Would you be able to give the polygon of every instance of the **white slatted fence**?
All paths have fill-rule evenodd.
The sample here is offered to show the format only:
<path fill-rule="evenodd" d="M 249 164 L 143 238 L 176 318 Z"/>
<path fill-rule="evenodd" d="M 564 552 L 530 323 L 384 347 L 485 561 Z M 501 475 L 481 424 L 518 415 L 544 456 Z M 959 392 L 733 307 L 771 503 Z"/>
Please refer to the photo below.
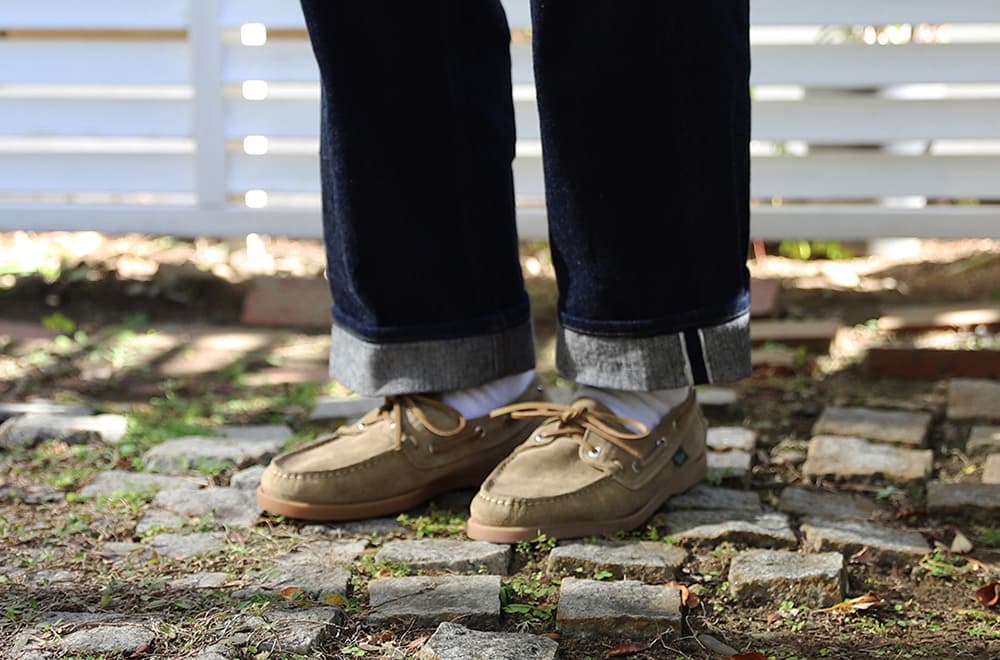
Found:
<path fill-rule="evenodd" d="M 241 235 L 252 231 L 306 237 L 319 236 L 318 77 L 296 0 L 94 0 L 90 2 L 0 0 L 0 230 L 95 229 L 111 233 L 130 231 L 184 235 Z M 995 0 L 811 0 L 753 0 L 753 233 L 758 238 L 1000 237 L 1000 3 Z M 516 38 L 512 51 L 518 146 L 514 169 L 522 237 L 544 237 L 543 178 L 529 44 Z M 517 31 L 530 27 L 528 0 L 505 0 L 509 20 Z M 240 33 L 246 24 L 264 24 L 268 35 L 261 45 L 248 45 Z"/>

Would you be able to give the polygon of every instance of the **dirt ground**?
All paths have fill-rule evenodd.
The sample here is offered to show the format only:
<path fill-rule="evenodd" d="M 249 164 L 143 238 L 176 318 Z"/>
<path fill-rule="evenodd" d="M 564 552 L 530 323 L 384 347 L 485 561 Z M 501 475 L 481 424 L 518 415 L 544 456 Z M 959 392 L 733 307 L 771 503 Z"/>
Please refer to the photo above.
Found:
<path fill-rule="evenodd" d="M 321 244 L 259 237 L 246 241 L 191 241 L 133 236 L 112 239 L 90 234 L 0 234 L 0 321 L 37 329 L 37 336 L 4 340 L 0 324 L 0 402 L 39 399 L 86 402 L 101 410 L 129 414 L 138 438 L 132 450 L 93 448 L 88 452 L 55 447 L 0 458 L 0 488 L 22 495 L 0 501 L 0 552 L 24 559 L 41 547 L 56 549 L 39 560 L 52 570 L 83 564 L 102 539 L 127 537 L 141 505 L 115 512 L 103 530 L 66 522 L 95 513 L 63 499 L 25 503 L 24 492 L 71 492 L 102 469 L 130 464 L 142 449 L 164 439 L 220 423 L 286 422 L 302 441 L 328 429 L 307 419 L 317 395 L 347 393 L 338 385 L 306 378 L 325 360 L 326 331 L 301 328 L 268 330 L 267 341 L 223 355 L 224 362 L 209 371 L 170 366 L 183 358 L 183 346 L 159 353 L 147 349 L 161 338 L 237 327 L 248 281 L 262 275 L 315 276 L 323 272 Z M 851 559 L 849 596 L 877 593 L 883 604 L 846 613 L 809 611 L 790 603 L 742 604 L 727 594 L 725 577 L 734 547 L 696 548 L 683 580 L 702 600 L 688 611 L 682 639 L 560 641 L 562 657 L 717 658 L 696 636 L 704 632 L 743 652 L 758 652 L 769 658 L 1000 658 L 1000 610 L 977 604 L 972 592 L 1000 575 L 1000 521 L 973 515 L 937 519 L 924 512 L 923 491 L 875 480 L 817 485 L 865 493 L 893 506 L 896 525 L 920 530 L 943 548 L 920 564 L 894 565 Z M 705 410 L 712 425 L 741 424 L 759 432 L 758 455 L 750 486 L 772 505 L 783 486 L 804 482 L 797 464 L 779 460 L 777 451 L 803 447 L 824 404 L 873 405 L 890 401 L 935 414 L 931 440 L 938 479 L 975 479 L 979 466 L 961 451 L 969 426 L 945 420 L 946 381 L 868 380 L 861 370 L 865 349 L 899 339 L 870 324 L 889 305 L 964 301 L 996 305 L 1000 299 L 1000 243 L 988 241 L 926 242 L 917 257 L 800 261 L 769 256 L 750 262 L 754 276 L 780 280 L 782 318 L 841 318 L 848 339 L 829 354 L 797 353 L 796 359 L 779 367 L 760 366 L 749 381 L 735 385 L 738 404 Z M 70 604 L 81 611 L 119 605 L 141 612 L 180 611 L 154 589 L 143 594 L 131 577 L 108 581 L 91 567 L 91 582 L 27 594 L 10 590 L 0 596 L 0 639 L 20 629 L 34 614 Z M 561 383 L 552 366 L 555 294 L 554 275 L 545 243 L 524 243 L 522 261 L 534 309 L 541 370 L 547 383 Z M 355 621 L 329 646 L 330 657 L 352 657 L 344 648 L 402 648 L 428 631 L 398 629 L 371 632 Z M 276 540 L 246 540 L 247 548 L 272 549 L 299 533 L 299 524 L 269 520 L 264 526 Z M 553 632 L 553 620 L 507 615 L 505 629 Z M 968 345 L 969 337 L 995 338 L 995 328 L 946 330 L 955 347 Z M 968 537 L 975 549 L 965 556 L 947 551 L 958 531 Z M 521 573 L 532 573 L 542 556 L 529 550 L 519 555 Z M 204 619 L 223 605 L 189 600 L 183 607 L 202 607 Z M 642 534 L 666 535 L 655 519 Z M 230 474 L 220 470 L 209 478 L 224 485 Z"/>

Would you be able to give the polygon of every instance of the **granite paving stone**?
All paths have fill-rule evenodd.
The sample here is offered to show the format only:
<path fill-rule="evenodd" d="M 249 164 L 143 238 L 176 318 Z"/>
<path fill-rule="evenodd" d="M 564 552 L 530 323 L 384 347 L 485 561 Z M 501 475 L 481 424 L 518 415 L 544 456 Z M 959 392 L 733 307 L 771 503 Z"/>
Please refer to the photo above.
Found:
<path fill-rule="evenodd" d="M 220 533 L 203 532 L 187 534 L 170 533 L 168 532 L 151 537 L 145 541 L 157 554 L 176 560 L 183 560 L 219 551 L 225 547 L 224 535 Z"/>
<path fill-rule="evenodd" d="M 123 561 L 128 561 L 141 562 L 146 561 L 152 557 L 153 553 L 150 547 L 146 544 L 130 542 L 107 542 L 102 546 L 98 552 L 99 556 L 112 562 L 117 563 Z"/>
<path fill-rule="evenodd" d="M 376 540 L 382 537 L 408 534 L 408 528 L 402 525 L 394 518 L 374 518 L 365 520 L 350 521 L 338 523 L 315 524 L 303 526 L 302 532 L 308 534 L 314 534 L 338 538 L 356 537 L 361 536 L 372 537 Z"/>
<path fill-rule="evenodd" d="M 175 490 L 159 492 L 153 500 L 153 505 L 186 516 L 202 518 L 211 514 L 217 524 L 238 527 L 251 527 L 255 525 L 260 513 L 256 500 L 255 493 L 233 488 L 211 487 L 196 491 Z"/>
<path fill-rule="evenodd" d="M 254 644 L 260 649 L 286 654 L 306 654 L 317 650 L 334 632 L 343 619 L 343 613 L 339 608 L 330 606 L 320 606 L 307 609 L 291 610 L 268 609 L 263 616 L 242 616 L 238 618 L 239 625 L 260 631 L 265 638 Z"/>
<path fill-rule="evenodd" d="M 438 576 L 422 576 L 392 577 L 377 579 L 369 583 L 369 609 L 368 622 L 377 625 L 392 621 L 411 621 L 417 627 L 432 627 L 444 621 L 459 621 L 472 627 L 490 629 L 499 625 L 501 578 L 497 575 L 478 575 L 464 576 L 442 575 Z"/>
<path fill-rule="evenodd" d="M 224 425 L 214 428 L 223 437 L 237 440 L 281 441 L 283 443 L 294 434 L 286 424 L 262 424 L 260 425 Z"/>
<path fill-rule="evenodd" d="M 0 448 L 30 447 L 45 440 L 54 440 L 72 444 L 82 444 L 99 441 L 111 444 L 120 441 L 127 431 L 127 419 L 120 415 L 98 415 L 90 416 L 31 414 L 9 418 L 0 425 Z"/>
<path fill-rule="evenodd" d="M 168 585 L 171 589 L 182 590 L 207 589 L 219 588 L 225 585 L 230 579 L 230 575 L 223 572 L 196 572 L 179 577 L 170 581 Z"/>
<path fill-rule="evenodd" d="M 739 397 L 736 391 L 729 388 L 717 387 L 699 387 L 696 391 L 697 402 L 702 406 L 715 407 L 726 407 L 735 405 L 739 401 Z"/>
<path fill-rule="evenodd" d="M 230 487 L 242 490 L 256 491 L 260 484 L 261 478 L 266 468 L 265 466 L 256 465 L 237 472 L 233 474 L 230 480 Z"/>
<path fill-rule="evenodd" d="M 681 598 L 679 589 L 660 585 L 655 586 L 636 581 L 601 581 L 571 578 L 564 578 L 561 583 L 556 618 L 557 629 L 566 637 L 585 637 L 603 635 L 618 638 L 655 637 L 664 633 L 679 634 L 681 630 Z"/>
<path fill-rule="evenodd" d="M 511 546 L 478 541 L 466 541 L 447 539 L 419 539 L 386 542 L 376 555 L 376 561 L 402 562 L 417 570 L 444 570 L 458 572 L 484 572 L 492 574 L 507 575 L 511 557 Z"/>
<path fill-rule="evenodd" d="M 667 510 L 714 510 L 735 510 L 757 512 L 762 510 L 761 502 L 759 494 L 753 491 L 716 487 L 709 486 L 705 484 L 699 484 L 682 494 L 670 498 L 666 505 Z"/>
<path fill-rule="evenodd" d="M 828 551 L 837 551 L 851 555 L 866 547 L 888 560 L 905 561 L 919 558 L 930 550 L 928 543 L 920 533 L 914 530 L 894 528 L 871 522 L 854 520 L 833 520 L 814 517 L 804 518 L 801 528 L 807 548 L 817 552 Z"/>
<path fill-rule="evenodd" d="M 550 575 L 571 575 L 578 574 L 582 577 L 588 577 L 599 571 L 609 571 L 614 579 L 631 579 L 645 582 L 668 581 L 674 579 L 688 555 L 687 550 L 662 542 L 642 541 L 619 543 L 610 542 L 588 543 L 568 543 L 554 548 L 548 556 L 547 569 Z"/>
<path fill-rule="evenodd" d="M 787 516 L 779 513 L 756 513 L 745 511 L 719 511 L 715 510 L 699 511 L 677 511 L 666 514 L 666 524 L 672 537 L 682 542 L 703 543 L 718 543 L 724 541 L 764 547 L 791 547 L 797 544 L 797 539 L 789 524 Z"/>
<path fill-rule="evenodd" d="M 983 379 L 973 379 L 955 378 L 950 381 L 949 386 L 947 409 L 947 418 L 961 420 L 972 419 L 995 420 L 1000 421 L 1000 382 Z"/>
<path fill-rule="evenodd" d="M 285 438 L 243 438 L 187 436 L 166 441 L 150 449 L 144 454 L 143 459 L 146 469 L 153 472 L 176 474 L 188 472 L 203 464 L 220 465 L 229 465 L 239 468 L 265 463 L 283 448 Z"/>
<path fill-rule="evenodd" d="M 215 644 L 198 651 L 191 655 L 184 656 L 184 660 L 231 660 L 239 656 L 232 647 L 226 644 Z"/>
<path fill-rule="evenodd" d="M 753 457 L 751 453 L 739 450 L 729 451 L 707 451 L 707 474 L 706 479 L 710 481 L 717 481 L 732 480 L 741 482 L 745 484 L 749 481 Z"/>
<path fill-rule="evenodd" d="M 292 552 L 277 558 L 272 566 L 262 574 L 265 589 L 278 590 L 293 587 L 299 588 L 314 597 L 321 598 L 333 594 L 342 596 L 346 595 L 351 573 L 345 566 L 359 557 L 365 550 L 368 542 L 363 541 L 319 541 L 306 544 Z"/>
<path fill-rule="evenodd" d="M 100 625 L 91 627 L 71 633 L 61 638 L 59 644 L 61 651 L 72 654 L 78 653 L 109 654 L 135 653 L 152 643 L 155 637 L 155 632 L 151 626 L 140 624 L 115 624 L 111 625 Z"/>
<path fill-rule="evenodd" d="M 86 486 L 79 490 L 79 495 L 93 497 L 108 496 L 118 492 L 133 492 L 154 489 L 161 491 L 178 489 L 189 490 L 195 490 L 205 486 L 207 482 L 203 478 L 183 476 L 174 476 L 117 470 L 110 470 L 99 474 Z"/>
<path fill-rule="evenodd" d="M 311 421 L 331 419 L 343 419 L 352 420 L 362 416 L 371 410 L 383 404 L 384 398 L 368 397 L 356 397 L 352 398 L 336 397 L 319 397 L 310 416 Z"/>
<path fill-rule="evenodd" d="M 924 479 L 930 475 L 933 464 L 933 454 L 931 450 L 906 449 L 890 445 L 872 442 L 859 438 L 824 435 L 815 437 L 810 441 L 806 461 L 803 466 L 804 475 L 815 477 L 834 475 L 841 477 L 869 477 L 880 475 L 891 481 L 906 482 Z"/>
<path fill-rule="evenodd" d="M 966 453 L 970 455 L 985 453 L 1000 452 L 1000 426 L 976 426 L 971 429 L 968 441 L 966 445 Z"/>
<path fill-rule="evenodd" d="M 985 459 L 981 481 L 985 484 L 1000 484 L 1000 453 L 992 453 Z"/>
<path fill-rule="evenodd" d="M 135 531 L 136 535 L 141 536 L 156 532 L 173 531 L 178 530 L 185 526 L 189 521 L 189 519 L 174 512 L 163 509 L 155 508 L 150 508 L 143 512 L 140 516 L 137 522 Z"/>
<path fill-rule="evenodd" d="M 782 512 L 803 516 L 813 516 L 834 519 L 850 519 L 867 520 L 877 515 L 880 509 L 874 501 L 859 494 L 812 490 L 794 486 L 787 487 L 782 491 L 777 508 Z"/>
<path fill-rule="evenodd" d="M 706 442 L 708 447 L 713 450 L 718 451 L 739 450 L 752 453 L 756 445 L 757 435 L 753 430 L 734 426 L 708 428 Z"/>
<path fill-rule="evenodd" d="M 749 550 L 732 557 L 728 576 L 730 593 L 739 600 L 756 602 L 773 606 L 785 601 L 791 601 L 797 605 L 813 608 L 828 607 L 842 601 L 846 590 L 847 576 L 843 554 L 836 552 L 829 552 L 814 554 L 804 554 L 787 551 L 763 550 Z"/>
<path fill-rule="evenodd" d="M 119 656 L 136 652 L 154 641 L 156 628 L 160 623 L 159 619 L 131 617 L 114 614 L 101 614 L 70 612 L 51 612 L 43 615 L 34 622 L 35 628 L 13 640 L 6 640 L 10 645 L 3 650 L 37 651 L 42 653 L 39 643 L 44 643 L 47 647 L 52 641 L 58 650 L 58 656 L 47 654 L 40 657 L 60 657 L 82 654 L 114 654 Z"/>
<path fill-rule="evenodd" d="M 558 649 L 557 642 L 544 636 L 522 633 L 489 632 L 474 630 L 459 624 L 448 622 L 442 622 L 431 637 L 426 641 L 415 658 L 421 660 L 556 660 Z"/>
<path fill-rule="evenodd" d="M 48 401 L 30 401 L 28 402 L 0 402 L 0 421 L 16 416 L 27 415 L 60 415 L 81 417 L 92 415 L 94 411 L 86 405 L 71 403 L 67 404 Z"/>
<path fill-rule="evenodd" d="M 932 420 L 931 413 L 894 410 L 883 410 L 859 407 L 827 406 L 813 428 L 813 436 L 829 435 L 848 436 L 917 448 L 925 446 L 927 433 Z"/>
<path fill-rule="evenodd" d="M 927 508 L 930 513 L 955 513 L 972 514 L 976 513 L 993 514 L 1000 512 L 1000 484 L 968 482 L 948 483 L 937 481 L 933 481 L 928 484 L 927 491 Z"/>

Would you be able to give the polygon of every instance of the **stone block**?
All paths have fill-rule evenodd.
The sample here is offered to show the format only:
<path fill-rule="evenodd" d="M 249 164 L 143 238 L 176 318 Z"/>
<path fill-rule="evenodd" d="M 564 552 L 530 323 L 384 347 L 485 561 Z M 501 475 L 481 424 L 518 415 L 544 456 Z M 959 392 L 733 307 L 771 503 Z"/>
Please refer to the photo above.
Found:
<path fill-rule="evenodd" d="M 607 571 L 616 579 L 629 579 L 647 582 L 663 582 L 673 580 L 689 554 L 685 549 L 662 542 L 646 541 L 627 542 L 569 543 L 556 547 L 550 552 L 547 562 L 547 569 L 550 575 L 565 575 L 588 577 L 599 571 Z"/>
<path fill-rule="evenodd" d="M 706 442 L 710 449 L 717 451 L 740 450 L 746 452 L 753 452 L 756 445 L 757 435 L 754 431 L 746 428 L 728 426 L 730 427 L 713 427 L 708 429 Z"/>
<path fill-rule="evenodd" d="M 255 493 L 233 488 L 211 487 L 196 491 L 178 490 L 160 491 L 153 500 L 153 505 L 185 516 L 202 518 L 211 515 L 217 524 L 234 527 L 251 527 L 255 525 L 261 512 L 256 502 Z"/>
<path fill-rule="evenodd" d="M 932 419 L 931 414 L 924 412 L 889 410 L 882 410 L 858 407 L 827 406 L 813 428 L 813 435 L 819 436 L 824 435 L 850 436 L 916 448 L 925 446 L 927 433 Z"/>
<path fill-rule="evenodd" d="M 801 527 L 807 547 L 814 551 L 839 551 L 850 556 L 865 547 L 875 552 L 881 557 L 893 561 L 906 561 L 920 558 L 930 550 L 928 543 L 920 533 L 914 530 L 894 528 L 871 522 L 852 520 L 833 520 L 812 517 L 804 519 Z"/>
<path fill-rule="evenodd" d="M 566 637 L 607 636 L 617 638 L 653 638 L 666 633 L 668 637 L 679 635 L 681 628 L 681 591 L 673 587 L 647 585 L 637 581 L 601 581 L 564 578 L 561 584 L 556 619 L 557 628 Z"/>
<path fill-rule="evenodd" d="M 1000 452 L 1000 426 L 976 426 L 971 429 L 969 438 L 966 446 L 966 452 L 970 455 L 989 453 Z"/>
<path fill-rule="evenodd" d="M 951 483 L 933 481 L 928 484 L 927 493 L 927 507 L 929 512 L 936 514 L 956 513 L 961 514 L 995 514 L 1000 511 L 1000 484 L 967 482 Z"/>
<path fill-rule="evenodd" d="M 401 562 L 417 570 L 442 570 L 456 572 L 485 572 L 490 574 L 507 575 L 511 557 L 511 547 L 482 541 L 467 541 L 448 539 L 419 539 L 411 540 L 390 541 L 384 544 L 375 557 L 377 561 Z"/>
<path fill-rule="evenodd" d="M 378 625 L 393 621 L 411 622 L 418 627 L 428 627 L 435 626 L 444 621 L 458 620 L 478 628 L 496 628 L 499 623 L 501 578 L 496 575 L 454 576 L 450 575 L 432 576 L 390 577 L 373 580 L 369 584 L 369 608 L 368 623 Z"/>
<path fill-rule="evenodd" d="M 969 419 L 1000 420 L 1000 382 L 983 379 L 967 379 L 957 378 L 951 380 L 949 384 L 947 415 L 949 419 L 964 420 Z"/>
<path fill-rule="evenodd" d="M 418 660 L 553 660 L 557 657 L 558 645 L 555 641 L 544 636 L 520 633 L 509 633 L 477 631 L 455 623 L 443 622 L 426 642 L 416 656 Z"/>
<path fill-rule="evenodd" d="M 230 465 L 239 468 L 265 463 L 277 453 L 283 449 L 285 438 L 261 438 L 209 437 L 189 436 L 166 441 L 150 449 L 144 454 L 143 459 L 146 469 L 153 472 L 176 474 L 184 473 L 196 469 L 199 465 L 224 466 Z"/>
<path fill-rule="evenodd" d="M 1000 453 L 993 453 L 986 458 L 983 469 L 982 480 L 983 484 L 1000 484 Z"/>
<path fill-rule="evenodd" d="M 791 601 L 797 605 L 812 608 L 828 607 L 842 601 L 846 590 L 847 578 L 844 557 L 840 552 L 812 554 L 802 554 L 788 551 L 750 550 L 739 554 L 731 560 L 728 578 L 730 593 L 741 601 L 750 601 L 774 607 L 784 601 Z"/>
<path fill-rule="evenodd" d="M 780 511 L 802 516 L 813 516 L 832 519 L 846 519 L 869 520 L 878 513 L 879 508 L 875 502 L 861 495 L 827 491 L 817 491 L 799 487 L 787 487 L 782 492 L 777 506 Z"/>
<path fill-rule="evenodd" d="M 752 491 L 715 487 L 699 484 L 682 494 L 670 498 L 666 505 L 666 510 L 718 510 L 760 512 L 762 508 L 759 494 Z"/>
<path fill-rule="evenodd" d="M 118 492 L 136 492 L 150 490 L 162 491 L 171 490 L 196 490 L 202 487 L 207 483 L 204 479 L 195 477 L 183 477 L 118 470 L 110 470 L 99 474 L 86 486 L 79 490 L 81 496 L 94 497 L 108 496 Z"/>
<path fill-rule="evenodd" d="M 30 414 L 9 418 L 0 425 L 0 448 L 31 447 L 40 442 L 48 440 L 60 441 L 69 444 L 84 444 L 90 442 L 103 442 L 111 444 L 118 442 L 124 437 L 127 431 L 127 419 L 120 415 L 99 415 L 87 416 L 40 414 Z"/>
<path fill-rule="evenodd" d="M 683 542 L 717 544 L 724 541 L 762 547 L 794 547 L 797 543 L 797 539 L 789 524 L 787 516 L 776 513 L 756 513 L 745 511 L 677 511 L 666 514 L 666 524 L 672 537 Z"/>
<path fill-rule="evenodd" d="M 895 446 L 872 442 L 859 438 L 835 436 L 816 436 L 810 441 L 806 461 L 803 466 L 804 475 L 815 477 L 834 475 L 838 477 L 873 477 L 879 474 L 889 481 L 904 482 L 920 480 L 929 477 L 933 464 L 932 450 L 903 449 Z"/>

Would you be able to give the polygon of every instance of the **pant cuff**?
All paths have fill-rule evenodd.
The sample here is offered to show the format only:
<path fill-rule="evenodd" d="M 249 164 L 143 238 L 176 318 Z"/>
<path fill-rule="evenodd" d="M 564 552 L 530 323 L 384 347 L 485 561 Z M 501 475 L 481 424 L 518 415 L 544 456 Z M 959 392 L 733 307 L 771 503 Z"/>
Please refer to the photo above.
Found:
<path fill-rule="evenodd" d="M 355 392 L 369 396 L 383 396 L 424 392 L 436 392 L 476 386 L 505 376 L 524 372 L 535 367 L 533 330 L 530 321 L 495 333 L 449 339 L 406 342 L 376 343 L 361 338 L 335 323 L 332 328 L 329 366 L 330 376 Z"/>
<path fill-rule="evenodd" d="M 689 329 L 679 332 L 643 337 L 628 337 L 587 334 L 560 325 L 557 335 L 556 365 L 564 376 L 581 384 L 634 391 L 647 391 L 713 383 L 725 383 L 739 380 L 751 374 L 749 311 L 725 323 Z"/>

